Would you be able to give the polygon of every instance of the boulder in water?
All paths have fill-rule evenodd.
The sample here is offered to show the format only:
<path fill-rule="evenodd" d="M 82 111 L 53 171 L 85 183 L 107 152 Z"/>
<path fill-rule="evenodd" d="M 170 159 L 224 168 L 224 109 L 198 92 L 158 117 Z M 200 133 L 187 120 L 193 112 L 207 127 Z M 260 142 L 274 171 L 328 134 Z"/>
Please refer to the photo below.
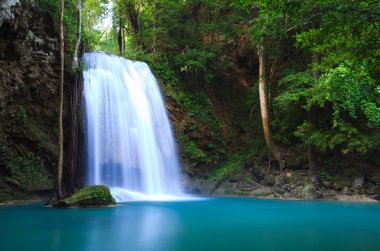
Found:
<path fill-rule="evenodd" d="M 64 208 L 77 207 L 106 207 L 115 206 L 116 202 L 107 186 L 98 185 L 96 186 L 90 186 L 82 189 L 65 198 L 60 201 L 54 201 L 48 204 L 48 207 Z"/>

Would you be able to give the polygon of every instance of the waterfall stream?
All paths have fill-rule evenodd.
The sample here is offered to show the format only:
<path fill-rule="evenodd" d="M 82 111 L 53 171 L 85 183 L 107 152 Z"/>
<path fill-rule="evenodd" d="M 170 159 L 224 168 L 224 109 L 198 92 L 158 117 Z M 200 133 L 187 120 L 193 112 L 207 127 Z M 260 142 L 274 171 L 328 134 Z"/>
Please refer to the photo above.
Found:
<path fill-rule="evenodd" d="M 179 172 L 179 164 L 176 147 L 170 122 L 166 110 L 165 103 L 163 99 L 157 82 L 147 64 L 142 62 L 136 62 L 113 55 L 100 52 L 85 53 L 83 59 L 84 69 L 83 73 L 84 83 L 84 99 L 86 119 L 86 132 L 85 136 L 87 161 L 87 185 L 108 185 L 117 202 L 132 200 L 161 200 L 174 199 L 184 196 L 182 189 Z"/>

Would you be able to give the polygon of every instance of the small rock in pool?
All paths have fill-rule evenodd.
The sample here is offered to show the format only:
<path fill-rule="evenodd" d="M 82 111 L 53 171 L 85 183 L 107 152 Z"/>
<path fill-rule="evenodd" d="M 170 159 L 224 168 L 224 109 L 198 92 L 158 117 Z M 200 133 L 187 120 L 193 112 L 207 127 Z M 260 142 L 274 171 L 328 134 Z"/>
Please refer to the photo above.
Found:
<path fill-rule="evenodd" d="M 59 201 L 56 200 L 49 203 L 46 207 L 66 208 L 75 207 L 104 207 L 115 206 L 116 202 L 107 186 L 97 185 L 99 186 L 90 186 L 82 189 L 63 199 Z"/>

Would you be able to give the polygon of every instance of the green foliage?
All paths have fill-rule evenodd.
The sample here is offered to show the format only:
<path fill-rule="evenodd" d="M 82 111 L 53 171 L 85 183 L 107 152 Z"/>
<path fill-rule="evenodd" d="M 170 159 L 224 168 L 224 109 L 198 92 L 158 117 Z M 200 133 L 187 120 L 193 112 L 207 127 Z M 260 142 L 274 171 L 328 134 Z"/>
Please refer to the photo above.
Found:
<path fill-rule="evenodd" d="M 204 159 L 206 158 L 206 154 L 200 149 L 198 148 L 194 142 L 195 141 L 189 141 L 185 146 L 184 150 L 185 150 L 186 153 L 190 155 L 190 158 L 199 160 L 200 159 Z"/>
<path fill-rule="evenodd" d="M 330 70 L 325 74 L 322 75 L 317 84 L 312 90 L 313 96 L 309 101 L 309 105 L 316 103 L 321 107 L 324 107 L 327 102 L 333 104 L 333 126 L 336 127 L 344 120 L 343 116 L 347 114 L 353 119 L 367 120 L 368 127 L 380 127 L 380 111 L 377 107 L 380 103 L 380 95 L 376 91 L 377 86 L 367 72 L 365 66 L 353 66 L 346 64 L 342 64 L 339 66 Z"/>
<path fill-rule="evenodd" d="M 376 27 L 379 23 L 379 6 L 370 1 L 348 1 L 344 0 L 334 1 L 326 1 L 315 1 L 313 5 L 309 5 L 311 1 L 304 1 L 291 22 L 295 24 L 305 19 L 306 14 L 310 16 L 309 21 L 295 26 L 296 36 L 296 46 L 305 53 L 309 53 L 308 68 L 302 67 L 295 67 L 289 72 L 284 72 L 284 77 L 279 82 L 279 94 L 275 101 L 276 109 L 282 112 L 291 111 L 290 121 L 288 116 L 282 119 L 282 128 L 291 128 L 291 131 L 305 143 L 312 142 L 322 151 L 339 149 L 343 154 L 354 152 L 365 153 L 377 148 L 379 136 L 380 100 L 378 89 L 380 77 L 378 73 L 380 41 L 377 39 L 379 31 Z M 297 108 L 304 115 L 313 106 L 318 106 L 318 116 L 317 131 L 309 136 L 308 132 L 308 125 L 306 119 L 295 116 Z M 298 121 L 298 127 L 291 126 L 294 121 Z M 317 73 L 318 77 L 313 76 L 310 72 Z M 270 28 L 271 23 L 267 22 Z"/>
<path fill-rule="evenodd" d="M 214 62 L 216 58 L 216 53 L 209 50 L 209 48 L 201 48 L 197 49 L 191 49 L 183 51 L 179 56 L 175 58 L 175 67 L 179 68 L 181 73 L 186 73 L 186 75 L 191 75 L 193 78 L 197 76 L 203 79 L 207 82 L 209 82 L 213 80 L 215 76 L 215 66 Z"/>
<path fill-rule="evenodd" d="M 165 63 L 153 63 L 152 65 L 151 63 L 152 69 L 154 73 L 160 80 L 163 83 L 167 86 L 166 91 L 170 92 L 170 93 L 174 98 L 175 94 L 175 88 L 174 86 L 178 85 L 179 81 L 179 78 L 175 71 L 174 71 Z"/>
<path fill-rule="evenodd" d="M 220 181 L 224 180 L 234 173 L 239 173 L 242 169 L 244 166 L 244 162 L 246 157 L 242 154 L 241 153 L 237 153 L 233 155 L 232 155 L 228 161 L 221 167 L 217 169 L 210 175 L 209 179 L 212 181 Z"/>
<path fill-rule="evenodd" d="M 212 106 L 207 96 L 204 92 L 197 92 L 193 94 L 188 94 L 184 92 L 178 92 L 172 97 L 178 102 L 180 106 L 182 106 L 187 113 L 190 118 L 195 118 L 202 124 L 208 127 L 210 133 L 212 137 L 211 141 L 218 145 L 221 151 L 224 152 L 222 149 L 224 148 L 224 142 L 222 138 L 221 133 L 220 125 L 216 119 L 211 107 Z"/>
<path fill-rule="evenodd" d="M 88 50 L 102 50 L 108 52 L 115 52 L 116 50 L 115 46 L 114 37 L 109 32 L 112 27 L 102 27 L 101 24 L 104 20 L 110 10 L 107 8 L 110 1 L 108 0 L 83 0 L 82 15 L 82 36 Z"/>
<path fill-rule="evenodd" d="M 282 108 L 284 110 L 291 108 L 293 104 L 301 105 L 305 105 L 306 101 L 310 99 L 310 93 L 309 88 L 312 87 L 315 80 L 312 75 L 307 72 L 295 72 L 297 73 L 291 72 L 293 73 L 288 73 L 285 77 L 280 80 L 278 84 L 284 91 L 280 95 L 275 98 L 275 102 L 277 106 Z"/>
<path fill-rule="evenodd" d="M 70 53 L 71 54 L 76 42 L 77 35 L 78 29 L 78 21 L 76 5 L 77 5 L 77 0 L 65 0 L 64 24 L 65 40 L 66 45 L 65 50 L 65 51 Z"/>
<path fill-rule="evenodd" d="M 114 19 L 115 25 L 125 26 L 127 32 L 126 41 L 127 46 L 126 55 L 132 50 L 142 50 L 151 53 L 158 63 L 164 62 L 174 71 L 176 75 L 191 81 L 191 80 L 210 82 L 214 80 L 216 68 L 216 58 L 221 49 L 220 43 L 211 44 L 202 40 L 207 39 L 224 39 L 228 38 L 231 32 L 225 27 L 232 25 L 223 18 L 223 11 L 228 5 L 230 1 L 226 0 L 220 1 L 200 1 L 196 0 L 184 1 L 169 0 L 159 1 L 155 0 L 151 1 L 142 1 L 129 0 L 125 1 L 115 1 L 114 6 Z M 118 28 L 114 27 L 115 35 Z M 134 19 L 130 17 L 132 12 Z M 118 39 L 114 35 L 113 39 Z M 137 21 L 138 27 L 135 26 Z"/>
<path fill-rule="evenodd" d="M 190 118 L 194 118 L 204 125 L 206 125 L 209 127 L 211 134 L 215 140 L 219 145 L 223 145 L 220 133 L 220 126 L 218 122 L 215 118 L 214 112 L 211 110 L 212 105 L 208 97 L 204 92 L 200 91 L 190 93 L 185 90 L 185 88 L 178 83 L 178 77 L 174 71 L 170 70 L 166 64 L 158 64 L 153 66 L 153 70 L 156 75 L 161 82 L 163 82 L 163 89 L 166 95 L 172 98 L 178 105 L 178 107 L 183 109 Z"/>
<path fill-rule="evenodd" d="M 308 137 L 308 126 L 306 121 L 301 124 L 294 133 L 305 142 L 313 142 L 321 151 L 340 149 L 342 153 L 357 152 L 364 153 L 378 146 L 379 133 L 378 133 L 380 113 L 379 105 L 380 99 L 376 84 L 367 71 L 367 67 L 358 65 L 348 64 L 342 64 L 335 68 L 330 69 L 317 80 L 307 72 L 301 72 L 287 75 L 279 82 L 281 86 L 285 91 L 275 99 L 277 107 L 283 111 L 293 109 L 297 106 L 307 110 L 313 105 L 317 105 L 321 108 L 331 113 L 331 118 L 324 116 L 324 121 L 320 121 L 320 125 L 316 132 Z"/>
<path fill-rule="evenodd" d="M 221 135 L 222 121 L 216 121 L 210 100 L 205 93 L 208 88 L 214 91 L 233 107 L 235 100 L 230 100 L 229 90 L 219 83 L 221 72 L 235 74 L 230 70 L 241 66 L 231 59 L 220 60 L 229 49 L 239 47 L 239 38 L 244 35 L 249 38 L 252 45 L 256 49 L 264 47 L 264 54 L 267 58 L 267 67 L 275 70 L 271 73 L 269 106 L 272 110 L 271 123 L 275 140 L 287 145 L 314 143 L 322 151 L 340 151 L 344 154 L 374 152 L 379 146 L 380 108 L 380 44 L 379 35 L 380 7 L 376 1 L 326 0 L 321 1 L 305 0 L 270 1 L 266 0 L 224 0 L 220 1 L 188 0 L 184 1 L 168 0 L 130 0 L 122 1 L 114 1 L 114 26 L 99 39 L 102 34 L 101 29 L 93 28 L 85 32 L 88 41 L 101 41 L 96 48 L 112 52 L 117 52 L 117 31 L 120 25 L 125 25 L 127 49 L 123 56 L 148 63 L 157 77 L 166 96 L 176 103 L 177 112 L 185 112 L 191 122 L 186 121 L 187 130 L 205 132 L 205 128 L 210 129 L 212 137 L 209 148 L 223 156 L 225 146 Z M 106 12 L 105 5 L 107 1 L 87 0 L 84 4 L 87 15 L 85 24 L 91 23 L 90 27 L 96 27 Z M 212 158 L 209 153 L 198 148 L 196 140 L 185 137 L 181 139 L 187 153 L 194 159 L 208 160 Z M 309 133 L 307 114 L 313 106 L 317 111 L 317 127 L 315 132 Z M 246 133 L 252 127 L 250 119 L 232 116 L 231 120 L 238 120 Z M 258 103 L 258 95 L 252 95 L 250 103 L 246 105 L 247 115 Z M 140 28 L 135 31 L 130 17 L 131 13 L 135 14 Z M 221 173 L 234 169 L 232 164 L 226 166 Z"/>
<path fill-rule="evenodd" d="M 376 149 L 380 145 L 379 143 L 380 137 L 379 133 L 364 132 L 359 130 L 351 124 L 347 123 L 340 123 L 338 127 L 319 130 L 313 136 L 312 140 L 322 151 L 338 149 L 344 154 L 355 152 L 364 153 L 368 152 L 369 150 Z"/>
<path fill-rule="evenodd" d="M 315 79 L 309 72 L 298 72 L 293 70 L 289 70 L 284 73 L 285 76 L 278 81 L 278 88 L 282 90 L 274 100 L 274 106 L 275 118 L 271 121 L 272 128 L 276 129 L 276 134 L 273 135 L 274 140 L 284 145 L 292 145 L 297 142 L 295 136 L 302 140 L 304 143 L 308 142 L 307 125 L 304 121 L 307 107 L 306 105 L 311 96 L 310 88 L 314 85 Z M 300 127 L 300 122 L 304 123 Z"/>

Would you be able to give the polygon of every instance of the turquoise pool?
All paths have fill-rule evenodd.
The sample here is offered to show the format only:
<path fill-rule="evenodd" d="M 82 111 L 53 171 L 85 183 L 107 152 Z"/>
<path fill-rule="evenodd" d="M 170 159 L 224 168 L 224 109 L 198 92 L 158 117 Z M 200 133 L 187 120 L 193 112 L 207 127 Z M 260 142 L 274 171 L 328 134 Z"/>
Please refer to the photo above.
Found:
<path fill-rule="evenodd" d="M 18 206 L 0 206 L 0 251 L 9 251 L 25 250 L 30 251 L 54 250 L 77 251 L 203 251 L 234 251 L 238 250 L 267 251 L 281 250 L 288 251 L 303 250 L 307 251 L 322 250 L 331 250 L 380 251 L 380 203 L 352 203 L 317 201 L 288 201 L 241 198 L 211 198 L 201 200 L 174 202 L 134 202 L 126 204 L 120 204 L 115 208 L 93 209 L 45 209 L 42 203 Z"/>

